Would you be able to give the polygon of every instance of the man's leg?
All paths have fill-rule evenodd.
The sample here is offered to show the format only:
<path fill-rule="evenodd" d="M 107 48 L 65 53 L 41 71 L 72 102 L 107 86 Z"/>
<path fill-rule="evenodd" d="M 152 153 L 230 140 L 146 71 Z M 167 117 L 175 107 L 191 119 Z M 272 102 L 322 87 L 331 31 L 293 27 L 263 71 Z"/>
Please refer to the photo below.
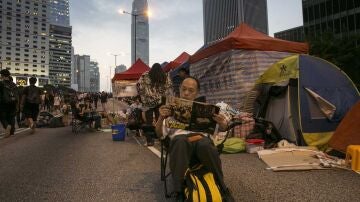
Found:
<path fill-rule="evenodd" d="M 192 153 L 192 147 L 191 143 L 189 143 L 186 136 L 184 135 L 178 135 L 173 138 L 170 142 L 169 153 L 170 160 L 169 164 L 173 180 L 174 190 L 174 192 L 178 192 L 179 193 L 183 192 L 183 188 L 184 175 L 187 169 L 188 168 Z"/>
<path fill-rule="evenodd" d="M 7 108 L 4 108 L 0 113 L 0 117 L 1 125 L 2 123 L 4 130 L 5 128 L 5 135 L 4 137 L 6 138 L 10 136 L 11 125 L 10 124 L 8 121 L 8 112 Z"/>
<path fill-rule="evenodd" d="M 226 186 L 223 179 L 223 174 L 222 170 L 220 157 L 217 149 L 209 138 L 203 138 L 198 141 L 195 144 L 196 151 L 195 151 L 197 159 L 208 169 L 213 173 L 223 191 L 227 190 L 226 189 Z"/>

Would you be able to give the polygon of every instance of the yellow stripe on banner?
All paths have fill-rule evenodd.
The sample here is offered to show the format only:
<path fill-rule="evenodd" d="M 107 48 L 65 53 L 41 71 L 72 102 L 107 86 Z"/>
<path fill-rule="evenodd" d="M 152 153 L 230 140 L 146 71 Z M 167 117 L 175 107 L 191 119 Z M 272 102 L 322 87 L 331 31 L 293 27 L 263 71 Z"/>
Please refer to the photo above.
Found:
<path fill-rule="evenodd" d="M 303 136 L 305 141 L 308 145 L 309 146 L 315 146 L 322 150 L 325 146 L 326 147 L 334 132 L 335 131 L 330 131 L 332 132 L 313 133 L 303 133 Z"/>

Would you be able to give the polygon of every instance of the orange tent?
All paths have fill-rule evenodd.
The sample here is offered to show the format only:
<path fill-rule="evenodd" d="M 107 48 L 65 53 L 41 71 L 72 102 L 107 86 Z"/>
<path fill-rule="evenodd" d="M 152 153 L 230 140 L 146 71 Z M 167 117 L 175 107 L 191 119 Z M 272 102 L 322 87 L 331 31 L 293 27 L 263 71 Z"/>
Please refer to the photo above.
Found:
<path fill-rule="evenodd" d="M 200 50 L 190 57 L 190 63 L 194 63 L 202 59 L 213 55 L 218 53 L 234 49 L 259 50 L 266 51 L 288 52 L 293 53 L 308 53 L 309 49 L 308 44 L 288 41 L 274 38 L 257 31 L 252 28 L 246 24 L 242 23 L 232 32 L 226 37 L 220 41 L 205 48 Z"/>
<path fill-rule="evenodd" d="M 189 60 L 190 56 L 188 53 L 184 52 L 181 54 L 175 59 L 166 65 L 163 69 L 165 72 L 169 72 L 170 70 L 174 69 L 179 66 L 185 62 Z"/>
<path fill-rule="evenodd" d="M 360 101 L 358 101 L 348 112 L 340 123 L 329 142 L 329 146 L 336 150 L 340 151 L 345 153 L 346 151 L 347 146 L 352 145 L 360 145 L 360 126 L 359 122 L 360 118 Z"/>
<path fill-rule="evenodd" d="M 143 73 L 150 70 L 150 68 L 140 59 L 138 59 L 129 69 L 124 72 L 119 73 L 115 74 L 112 80 L 112 82 L 120 80 L 138 80 Z"/>

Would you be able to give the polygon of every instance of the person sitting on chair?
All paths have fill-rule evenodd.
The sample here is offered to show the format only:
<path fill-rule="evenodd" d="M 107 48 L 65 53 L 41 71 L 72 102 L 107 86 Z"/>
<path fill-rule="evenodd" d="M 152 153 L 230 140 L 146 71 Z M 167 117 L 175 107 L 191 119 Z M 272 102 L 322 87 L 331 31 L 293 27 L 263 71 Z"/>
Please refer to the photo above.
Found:
<path fill-rule="evenodd" d="M 100 130 L 99 128 L 101 127 L 101 116 L 96 114 L 94 113 L 96 112 L 92 112 L 90 108 L 85 104 L 81 106 L 77 105 L 74 103 L 72 103 L 71 106 L 72 110 L 73 108 L 74 117 L 79 120 L 83 122 L 88 122 L 90 123 L 95 122 L 95 129 Z"/>
<path fill-rule="evenodd" d="M 169 154 L 170 158 L 170 168 L 173 180 L 173 188 L 177 198 L 180 201 L 184 199 L 183 191 L 184 189 L 183 185 L 184 175 L 188 167 L 190 162 L 194 162 L 191 158 L 192 154 L 196 155 L 197 160 L 213 173 L 225 197 L 229 196 L 227 200 L 232 202 L 230 194 L 224 183 L 220 157 L 217 149 L 210 138 L 202 138 L 196 141 L 189 142 L 188 135 L 194 132 L 179 129 L 167 128 L 165 124 L 166 119 L 171 116 L 172 112 L 169 106 L 164 105 L 159 108 L 160 115 L 156 124 L 156 132 L 159 137 L 164 137 L 168 136 L 170 140 Z M 181 98 L 193 101 L 198 95 L 200 87 L 199 81 L 193 77 L 186 77 L 180 85 L 180 98 Z M 221 114 L 214 114 L 213 118 L 219 126 L 219 130 L 224 131 L 227 129 L 228 123 L 227 119 Z"/>

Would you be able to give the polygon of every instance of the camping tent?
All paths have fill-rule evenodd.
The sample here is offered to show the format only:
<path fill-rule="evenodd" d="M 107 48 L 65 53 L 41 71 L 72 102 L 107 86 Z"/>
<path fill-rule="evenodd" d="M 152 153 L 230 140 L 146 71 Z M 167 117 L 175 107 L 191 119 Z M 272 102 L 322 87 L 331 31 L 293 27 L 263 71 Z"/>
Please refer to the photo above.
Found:
<path fill-rule="evenodd" d="M 185 62 L 189 60 L 190 56 L 188 53 L 184 52 L 181 54 L 175 59 L 166 65 L 164 66 L 163 70 L 166 72 L 168 72 L 176 68 Z"/>
<path fill-rule="evenodd" d="M 360 126 L 359 122 L 360 118 L 360 101 L 358 101 L 349 111 L 339 125 L 333 135 L 329 142 L 329 146 L 336 150 L 340 151 L 345 153 L 346 151 L 347 146 L 352 145 L 360 145 Z"/>
<path fill-rule="evenodd" d="M 239 109 L 245 99 L 247 93 L 252 90 L 255 84 L 255 80 L 272 64 L 277 61 L 295 53 L 308 53 L 308 44 L 286 41 L 273 38 L 266 35 L 251 28 L 247 24 L 242 24 L 238 27 L 226 37 L 220 41 L 216 43 L 203 48 L 190 57 L 190 75 L 199 79 L 201 87 L 200 92 L 201 95 L 206 95 L 207 101 L 214 103 L 223 101 Z"/>
<path fill-rule="evenodd" d="M 138 59 L 129 69 L 124 72 L 115 74 L 112 80 L 113 84 L 113 93 L 114 97 L 130 97 L 135 96 L 137 95 L 136 84 L 137 81 L 143 73 L 150 70 L 150 68 L 140 59 Z"/>
<path fill-rule="evenodd" d="M 284 138 L 299 145 L 321 146 L 327 144 L 331 137 L 333 132 L 346 113 L 359 99 L 359 93 L 357 89 L 350 79 L 344 72 L 334 65 L 325 60 L 315 57 L 307 55 L 294 55 L 279 61 L 272 65 L 268 70 L 263 73 L 257 81 L 257 84 L 267 84 L 272 86 L 267 93 L 268 97 L 263 102 L 265 115 L 261 113 L 259 115 L 267 120 L 272 121 Z"/>

